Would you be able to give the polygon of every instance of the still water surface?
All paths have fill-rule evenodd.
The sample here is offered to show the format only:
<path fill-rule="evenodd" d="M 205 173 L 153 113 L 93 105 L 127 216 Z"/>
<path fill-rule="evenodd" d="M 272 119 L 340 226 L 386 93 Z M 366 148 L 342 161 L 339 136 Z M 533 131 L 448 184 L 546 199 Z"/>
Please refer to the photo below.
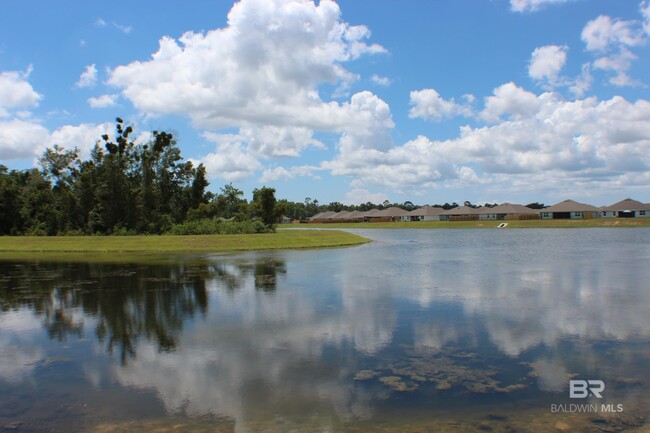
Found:
<path fill-rule="evenodd" d="M 650 228 L 598 229 L 455 230 L 355 230 L 375 241 L 358 247 L 326 250 L 258 252 L 232 255 L 171 255 L 143 258 L 127 264 L 73 260 L 0 260 L 0 428 L 22 431 L 234 431 L 238 432 L 485 431 L 647 431 L 650 387 Z M 569 399 L 569 380 L 603 380 L 603 398 Z M 559 413 L 551 408 L 572 410 L 571 404 L 590 404 L 588 413 Z"/>

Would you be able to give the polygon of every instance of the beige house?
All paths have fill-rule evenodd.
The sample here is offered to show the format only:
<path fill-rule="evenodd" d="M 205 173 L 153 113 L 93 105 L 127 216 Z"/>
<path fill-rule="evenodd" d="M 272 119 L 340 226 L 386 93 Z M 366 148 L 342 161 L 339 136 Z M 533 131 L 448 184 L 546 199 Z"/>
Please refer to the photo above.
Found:
<path fill-rule="evenodd" d="M 518 220 L 539 219 L 539 211 L 531 209 L 522 205 L 516 204 L 505 203 L 491 208 L 487 207 L 483 207 L 479 209 L 479 220 Z"/>
<path fill-rule="evenodd" d="M 601 217 L 608 218 L 645 218 L 650 217 L 650 204 L 646 204 L 629 198 L 627 198 L 614 204 L 607 206 L 601 208 Z"/>
<path fill-rule="evenodd" d="M 393 221 L 401 220 L 401 218 L 407 216 L 409 212 L 405 210 L 398 207 L 389 207 L 391 208 L 384 209 L 374 214 L 373 217 L 385 218 L 389 218 Z"/>
<path fill-rule="evenodd" d="M 312 222 L 319 222 L 332 220 L 333 216 L 337 213 L 336 212 L 330 211 L 325 211 L 327 212 L 322 212 L 315 215 L 308 219 Z"/>
<path fill-rule="evenodd" d="M 440 221 L 440 214 L 445 210 L 439 207 L 425 206 L 421 207 L 409 212 L 403 219 L 408 217 L 407 221 Z"/>
<path fill-rule="evenodd" d="M 461 206 L 449 210 L 443 211 L 440 215 L 440 221 L 460 221 L 479 220 L 479 209 L 466 206 Z"/>
<path fill-rule="evenodd" d="M 570 200 L 565 200 L 550 207 L 539 210 L 541 220 L 542 219 L 585 219 L 598 218 L 601 212 L 599 209 L 591 205 L 581 203 Z"/>

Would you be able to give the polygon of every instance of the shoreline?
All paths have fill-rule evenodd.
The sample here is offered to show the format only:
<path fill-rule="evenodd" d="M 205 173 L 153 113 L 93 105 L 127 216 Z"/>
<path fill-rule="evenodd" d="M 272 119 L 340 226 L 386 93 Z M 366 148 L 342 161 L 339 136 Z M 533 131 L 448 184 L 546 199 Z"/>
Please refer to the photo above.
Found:
<path fill-rule="evenodd" d="M 317 230 L 293 231 L 282 230 L 275 233 L 257 234 L 157 236 L 153 235 L 117 236 L 0 236 L 0 258 L 11 258 L 10 255 L 20 253 L 69 253 L 73 254 L 86 253 L 142 253 L 211 252 L 215 253 L 283 249 L 308 249 L 352 246 L 370 242 L 371 240 L 349 232 L 332 230 L 321 231 Z"/>
<path fill-rule="evenodd" d="M 486 220 L 464 221 L 444 221 L 388 222 L 330 223 L 298 224 L 282 224 L 277 227 L 283 229 L 307 229 L 311 228 L 346 229 L 350 228 L 377 229 L 452 229 L 475 228 L 497 228 L 498 224 L 506 223 L 508 229 L 513 228 L 519 229 L 532 228 L 583 228 L 606 227 L 624 228 L 628 227 L 650 227 L 650 218 L 598 218 L 596 219 L 570 220 L 566 219 L 546 220 Z"/>

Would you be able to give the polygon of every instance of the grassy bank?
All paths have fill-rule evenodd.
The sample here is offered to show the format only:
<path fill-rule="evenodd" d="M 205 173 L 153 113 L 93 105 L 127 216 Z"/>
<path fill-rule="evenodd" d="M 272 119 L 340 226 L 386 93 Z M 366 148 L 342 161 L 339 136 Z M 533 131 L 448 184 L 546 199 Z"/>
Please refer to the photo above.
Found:
<path fill-rule="evenodd" d="M 536 220 L 514 221 L 458 221 L 454 222 L 438 221 L 400 222 L 366 223 L 337 223 L 315 224 L 287 224 L 279 226 L 282 228 L 328 228 L 332 229 L 345 228 L 411 228 L 415 229 L 456 228 L 494 228 L 504 222 L 508 224 L 507 228 L 525 228 L 596 227 L 650 227 L 650 218 L 629 218 L 615 219 L 610 218 L 606 219 L 568 220 Z"/>
<path fill-rule="evenodd" d="M 2 254 L 25 252 L 73 252 L 96 253 L 119 252 L 220 252 L 277 249 L 322 248 L 355 245 L 368 242 L 366 238 L 343 231 L 315 231 L 281 231 L 269 234 L 211 235 L 167 236 L 62 236 L 58 237 L 4 236 L 0 237 L 0 250 Z"/>

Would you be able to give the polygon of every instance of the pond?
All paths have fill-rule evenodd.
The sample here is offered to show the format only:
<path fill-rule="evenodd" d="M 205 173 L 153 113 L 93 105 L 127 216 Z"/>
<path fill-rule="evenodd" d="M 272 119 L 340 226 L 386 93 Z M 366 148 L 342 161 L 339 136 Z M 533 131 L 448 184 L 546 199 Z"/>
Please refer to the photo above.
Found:
<path fill-rule="evenodd" d="M 375 242 L 351 248 L 315 250 L 258 252 L 232 255 L 193 254 L 150 256 L 125 260 L 46 257 L 30 260 L 0 260 L 0 430 L 76 432 L 171 431 L 276 432 L 439 432 L 648 431 L 645 422 L 650 398 L 650 228 L 598 229 L 354 230 Z"/>

